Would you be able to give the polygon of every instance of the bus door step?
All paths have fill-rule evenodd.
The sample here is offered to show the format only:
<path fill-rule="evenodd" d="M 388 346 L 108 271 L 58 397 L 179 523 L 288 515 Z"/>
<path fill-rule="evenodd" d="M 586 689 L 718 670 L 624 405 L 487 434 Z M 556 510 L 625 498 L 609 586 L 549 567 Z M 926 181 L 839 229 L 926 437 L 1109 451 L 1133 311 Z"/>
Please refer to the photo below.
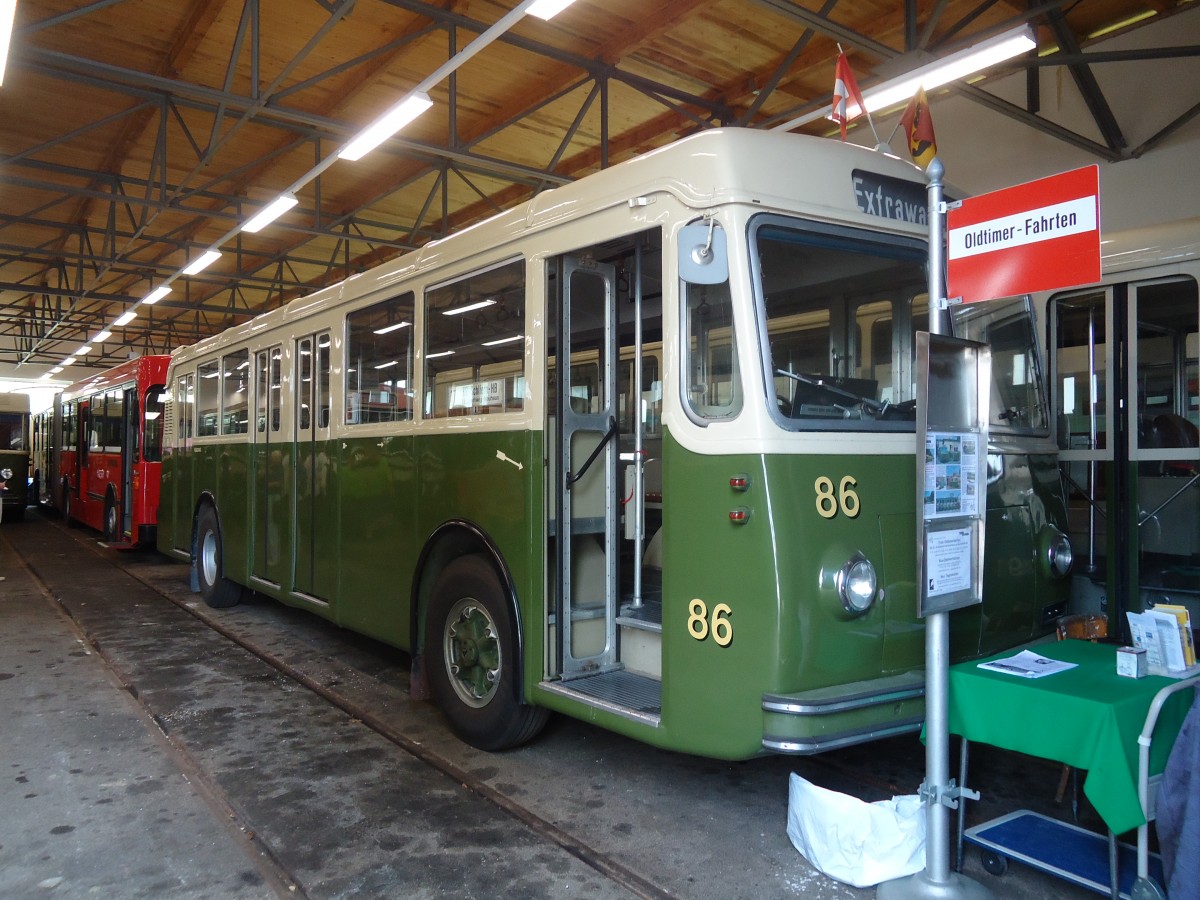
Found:
<path fill-rule="evenodd" d="M 639 718 L 647 715 L 656 717 L 661 713 L 662 691 L 661 681 L 621 669 L 617 669 L 561 681 L 543 683 L 543 687 L 556 693 L 572 696 L 585 701 L 595 701 L 592 705 L 630 711 L 639 714 Z"/>

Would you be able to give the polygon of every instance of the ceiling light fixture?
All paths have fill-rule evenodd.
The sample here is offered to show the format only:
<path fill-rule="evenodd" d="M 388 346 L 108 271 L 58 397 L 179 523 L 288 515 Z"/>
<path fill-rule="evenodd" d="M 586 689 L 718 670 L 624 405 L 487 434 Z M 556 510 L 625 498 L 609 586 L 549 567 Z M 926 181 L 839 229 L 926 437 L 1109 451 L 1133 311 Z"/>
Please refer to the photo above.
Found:
<path fill-rule="evenodd" d="M 0 83 L 2 85 L 10 46 L 15 17 L 16 0 L 0 0 Z"/>
<path fill-rule="evenodd" d="M 84 344 L 77 349 L 74 354 L 76 357 L 86 355 L 93 351 L 93 347 L 89 344 Z"/>
<path fill-rule="evenodd" d="M 92 343 L 101 343 L 103 342 L 112 336 L 112 331 L 105 329 L 95 335 L 92 339 Z"/>
<path fill-rule="evenodd" d="M 69 356 L 61 361 L 60 365 L 66 367 L 64 366 L 69 366 L 75 363 L 77 359 L 73 356 Z"/>
<path fill-rule="evenodd" d="M 286 193 L 279 196 L 243 225 L 242 232 L 257 233 L 298 204 L 298 200 L 294 194 Z"/>
<path fill-rule="evenodd" d="M 166 285 L 162 285 L 143 298 L 142 303 L 146 305 L 152 305 L 156 303 L 172 292 L 172 288 Z"/>
<path fill-rule="evenodd" d="M 921 86 L 927 91 L 971 75 L 1025 52 L 1035 49 L 1036 45 L 1031 28 L 1026 24 L 986 39 L 975 45 L 924 64 L 862 91 L 864 103 L 868 112 L 874 112 L 909 101 Z M 830 115 L 833 109 L 831 104 L 777 126 L 774 130 L 789 130 Z M 901 65 L 910 57 L 906 55 L 890 62 L 891 66 Z M 856 114 L 858 105 L 851 103 L 847 111 L 848 115 Z"/>
<path fill-rule="evenodd" d="M 527 14 L 547 21 L 572 4 L 575 0 L 537 0 L 526 10 Z"/>
<path fill-rule="evenodd" d="M 433 102 L 427 93 L 418 91 L 410 94 L 392 107 L 361 132 L 337 153 L 339 158 L 351 161 L 357 161 L 388 139 L 431 107 Z"/>
<path fill-rule="evenodd" d="M 221 257 L 221 253 L 214 249 L 209 249 L 195 259 L 182 270 L 182 274 L 188 276 L 197 274 L 205 269 Z"/>
<path fill-rule="evenodd" d="M 133 321 L 137 315 L 134 309 L 130 309 L 116 319 L 113 323 L 113 327 L 122 327 Z"/>

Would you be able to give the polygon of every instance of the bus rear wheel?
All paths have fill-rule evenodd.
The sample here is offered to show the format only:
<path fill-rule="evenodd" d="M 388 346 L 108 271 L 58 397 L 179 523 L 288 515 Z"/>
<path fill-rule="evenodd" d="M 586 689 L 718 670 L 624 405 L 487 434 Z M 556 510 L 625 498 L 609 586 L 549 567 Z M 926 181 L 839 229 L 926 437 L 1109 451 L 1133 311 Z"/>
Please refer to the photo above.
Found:
<path fill-rule="evenodd" d="M 241 587 L 223 576 L 223 547 L 217 514 L 211 506 L 204 506 L 198 520 L 194 563 L 202 597 L 207 605 L 213 608 L 227 608 L 236 605 L 240 601 Z"/>
<path fill-rule="evenodd" d="M 539 733 L 549 715 L 547 710 L 521 703 L 518 678 L 516 630 L 512 612 L 494 568 L 481 556 L 464 556 L 449 564 L 436 581 L 426 623 L 425 658 L 433 695 L 455 734 L 468 744 L 487 751 L 501 750 L 525 743 Z"/>
<path fill-rule="evenodd" d="M 116 502 L 115 497 L 110 494 L 106 501 L 104 520 L 104 539 L 108 542 L 116 542 L 121 538 L 120 529 L 119 508 Z"/>

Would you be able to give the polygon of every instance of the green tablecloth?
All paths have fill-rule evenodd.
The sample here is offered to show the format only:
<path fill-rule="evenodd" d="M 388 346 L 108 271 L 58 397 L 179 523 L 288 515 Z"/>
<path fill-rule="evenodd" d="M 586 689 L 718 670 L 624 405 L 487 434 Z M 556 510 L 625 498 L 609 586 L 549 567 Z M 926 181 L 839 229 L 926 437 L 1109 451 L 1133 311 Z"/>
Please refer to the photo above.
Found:
<path fill-rule="evenodd" d="M 949 731 L 964 737 L 1014 751 L 1058 761 L 1087 771 L 1083 792 L 1111 830 L 1119 834 L 1145 823 L 1137 795 L 1138 738 L 1154 695 L 1173 680 L 1155 675 L 1137 679 L 1115 675 L 1115 646 L 1073 640 L 1041 645 L 1033 649 L 1045 656 L 1078 664 L 1076 668 L 1033 680 L 977 668 L 980 660 L 956 665 L 950 668 L 949 697 Z M 1171 697 L 1160 714 L 1151 748 L 1150 774 L 1160 773 L 1193 699 L 1192 691 L 1182 689 Z M 1006 652 L 988 659 L 1002 659 L 1014 654 Z"/>

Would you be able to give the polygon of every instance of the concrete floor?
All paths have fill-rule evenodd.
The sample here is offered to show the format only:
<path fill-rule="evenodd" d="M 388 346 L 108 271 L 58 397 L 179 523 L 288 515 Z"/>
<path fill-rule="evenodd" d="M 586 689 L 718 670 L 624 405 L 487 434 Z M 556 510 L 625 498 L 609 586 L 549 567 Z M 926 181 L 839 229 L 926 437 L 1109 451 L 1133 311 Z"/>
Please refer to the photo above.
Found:
<path fill-rule="evenodd" d="M 795 851 L 785 835 L 789 772 L 868 801 L 915 791 L 923 776 L 923 747 L 911 736 L 811 758 L 770 757 L 734 764 L 667 753 L 558 716 L 533 744 L 504 754 L 482 754 L 454 740 L 433 707 L 409 698 L 406 655 L 270 601 L 254 599 L 230 610 L 209 610 L 187 590 L 187 568 L 149 552 L 122 554 L 95 546 L 96 536 L 30 510 L 26 521 L 0 526 L 0 747 L 0 809 L 0 897 L 554 897 L 839 898 L 875 896 L 826 878 Z M 969 815 L 979 821 L 1021 805 L 1061 817 L 1069 813 L 1052 802 L 1060 768 L 1037 760 L 980 749 L 975 755 L 975 787 L 986 794 Z M 1001 898 L 1080 898 L 1094 895 L 1014 864 L 1002 879 L 987 875 L 970 852 L 965 872 Z M 306 681 L 348 698 L 408 745 L 398 745 L 237 645 L 235 639 L 263 647 Z M 589 864 L 581 845 L 635 877 L 632 891 Z M 465 776 L 457 781 L 420 759 L 428 751 Z M 526 810 L 538 828 L 513 816 L 512 807 Z"/>

